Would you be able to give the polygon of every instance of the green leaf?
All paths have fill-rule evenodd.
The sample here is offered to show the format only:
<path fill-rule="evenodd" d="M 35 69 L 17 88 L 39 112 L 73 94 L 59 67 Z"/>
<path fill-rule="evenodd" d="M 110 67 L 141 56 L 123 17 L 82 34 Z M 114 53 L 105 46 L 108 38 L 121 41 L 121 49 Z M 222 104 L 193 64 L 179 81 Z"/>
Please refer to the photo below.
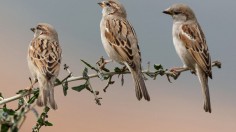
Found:
<path fill-rule="evenodd" d="M 38 98 L 39 94 L 39 90 L 37 90 L 34 92 L 34 96 L 29 99 L 28 103 L 30 104 L 34 103 L 37 98 Z"/>
<path fill-rule="evenodd" d="M 11 109 L 7 109 L 6 107 L 3 107 L 3 111 L 7 113 L 9 115 L 14 115 L 15 113 L 15 111 Z"/>
<path fill-rule="evenodd" d="M 23 94 L 27 92 L 29 90 L 23 89 L 25 90 L 20 90 L 15 94 Z"/>
<path fill-rule="evenodd" d="M 31 98 L 30 99 L 28 102 L 29 104 L 33 104 L 37 98 L 35 96 Z"/>
<path fill-rule="evenodd" d="M 91 69 L 96 71 L 96 72 L 100 71 L 98 70 L 94 67 L 90 65 L 90 64 L 85 61 L 81 59 L 81 61 Z"/>
<path fill-rule="evenodd" d="M 89 78 L 88 73 L 88 69 L 86 67 L 83 72 L 83 77 L 85 78 Z"/>
<path fill-rule="evenodd" d="M 33 97 L 29 99 L 28 103 L 31 104 L 33 104 L 37 98 L 38 97 L 34 96 Z"/>
<path fill-rule="evenodd" d="M 34 96 L 38 97 L 39 95 L 39 89 L 36 89 L 34 92 Z"/>
<path fill-rule="evenodd" d="M 44 119 L 40 118 L 36 121 L 42 126 L 44 121 L 42 120 Z"/>
<path fill-rule="evenodd" d="M 154 64 L 154 68 L 157 70 L 163 70 L 163 66 L 160 64 Z"/>
<path fill-rule="evenodd" d="M 47 105 L 44 109 L 45 114 L 46 113 L 49 112 L 50 109 Z"/>
<path fill-rule="evenodd" d="M 80 92 L 86 88 L 87 87 L 89 86 L 86 84 L 84 84 L 79 86 L 73 87 L 72 88 L 72 89 L 78 92 Z"/>
<path fill-rule="evenodd" d="M 104 67 L 102 70 L 106 72 L 110 72 L 110 70 Z"/>
<path fill-rule="evenodd" d="M 46 126 L 53 126 L 53 124 L 47 121 L 45 121 L 44 124 Z"/>
<path fill-rule="evenodd" d="M 122 72 L 120 68 L 116 67 L 115 67 L 114 71 L 118 73 Z"/>
<path fill-rule="evenodd" d="M 47 119 L 48 117 L 47 113 L 49 112 L 50 108 L 46 106 L 44 109 L 43 114 L 42 112 L 39 119 L 38 117 L 37 123 L 35 127 L 33 127 L 33 132 L 38 132 L 42 126 L 52 126 L 53 124 L 47 121 L 45 121 L 46 117 Z"/>
<path fill-rule="evenodd" d="M 67 96 L 67 92 L 69 88 L 68 87 L 68 82 L 66 81 L 63 85 L 62 83 L 64 96 Z"/>
<path fill-rule="evenodd" d="M 62 84 L 62 82 L 57 78 L 56 78 L 55 82 L 58 86 L 58 84 Z"/>
<path fill-rule="evenodd" d="M 10 127 L 9 125 L 5 124 L 1 124 L 1 132 L 8 132 L 8 131 Z"/>
<path fill-rule="evenodd" d="M 109 76 L 105 76 L 104 75 L 103 80 L 107 80 L 111 77 Z"/>

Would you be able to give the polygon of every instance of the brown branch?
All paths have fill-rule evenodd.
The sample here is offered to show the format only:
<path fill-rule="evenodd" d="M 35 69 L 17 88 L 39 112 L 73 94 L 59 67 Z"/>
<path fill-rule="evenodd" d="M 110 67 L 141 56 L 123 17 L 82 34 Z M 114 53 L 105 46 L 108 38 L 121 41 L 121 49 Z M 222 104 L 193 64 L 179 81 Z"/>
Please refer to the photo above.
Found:
<path fill-rule="evenodd" d="M 179 77 L 177 76 L 172 72 L 168 71 L 168 70 L 163 73 L 164 72 L 150 71 L 149 72 L 149 68 L 148 70 L 143 70 L 142 73 L 152 75 L 156 77 L 158 75 L 165 75 L 175 78 L 173 79 L 177 79 Z M 18 94 L 12 97 L 6 98 L 7 99 L 0 100 L 0 105 L 2 105 L 13 101 L 21 98 L 30 94 L 32 94 L 32 92 L 31 91 L 27 91 L 22 94 Z M 82 76 L 75 77 L 70 75 L 70 78 L 68 75 L 67 82 L 71 82 L 81 80 L 86 80 L 87 78 L 86 76 L 86 78 Z M 212 62 L 212 67 L 222 68 L 221 67 L 221 62 L 217 61 L 213 61 L 215 62 Z M 104 75 L 111 76 L 122 74 L 116 72 L 106 72 L 102 73 Z M 98 74 L 92 74 L 88 75 L 88 78 L 94 78 L 99 77 Z M 122 73 L 123 74 L 130 74 L 130 72 L 128 71 L 126 71 Z M 61 85 L 60 83 L 56 83 L 55 86 Z M 182 70 L 184 71 L 180 71 L 183 72 L 188 71 L 186 70 Z M 70 70 L 69 73 L 71 73 Z"/>

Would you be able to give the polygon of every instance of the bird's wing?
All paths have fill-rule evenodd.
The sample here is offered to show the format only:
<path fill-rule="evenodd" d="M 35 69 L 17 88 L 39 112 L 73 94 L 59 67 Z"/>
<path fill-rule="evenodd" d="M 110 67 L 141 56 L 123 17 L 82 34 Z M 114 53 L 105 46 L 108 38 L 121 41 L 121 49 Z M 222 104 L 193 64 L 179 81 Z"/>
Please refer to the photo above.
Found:
<path fill-rule="evenodd" d="M 140 59 L 141 62 L 141 56 L 138 44 L 138 41 L 134 30 L 127 20 L 122 18 L 111 18 L 106 21 L 105 28 L 105 36 L 110 45 L 117 53 L 122 59 L 122 61 L 127 62 L 129 66 L 133 68 L 134 69 L 136 65 L 135 63 L 135 59 Z M 140 58 L 135 58 L 135 57 L 139 57 Z"/>
<path fill-rule="evenodd" d="M 192 56 L 196 62 L 210 78 L 212 78 L 211 65 L 211 58 L 209 52 L 208 47 L 206 43 L 205 37 L 203 33 L 199 24 L 197 23 L 192 23 L 190 24 L 186 24 L 182 25 L 180 30 L 181 30 L 179 34 L 179 38 L 184 42 L 185 46 L 188 51 Z"/>
<path fill-rule="evenodd" d="M 34 65 L 40 72 L 42 74 L 48 79 L 49 79 L 53 76 L 57 76 L 59 72 L 60 68 L 61 59 L 61 55 L 62 51 L 60 47 L 58 42 L 54 41 L 51 41 L 47 39 L 43 39 L 37 38 L 39 39 L 34 39 L 31 43 L 29 50 L 29 56 Z"/>

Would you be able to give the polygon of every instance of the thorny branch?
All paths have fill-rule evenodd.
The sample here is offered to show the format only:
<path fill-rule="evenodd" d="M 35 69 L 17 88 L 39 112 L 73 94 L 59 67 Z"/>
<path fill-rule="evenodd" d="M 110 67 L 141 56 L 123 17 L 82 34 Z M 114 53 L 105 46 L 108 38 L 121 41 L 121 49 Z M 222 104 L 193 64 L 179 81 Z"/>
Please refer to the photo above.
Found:
<path fill-rule="evenodd" d="M 39 88 L 35 88 L 31 90 L 25 89 L 27 90 L 20 90 L 17 95 L 9 98 L 4 99 L 4 98 L 0 92 L 0 105 L 4 105 L 0 110 L 0 130 L 5 132 L 10 130 L 13 131 L 17 131 L 20 129 L 26 118 L 26 114 L 31 111 L 35 114 L 38 119 L 36 124 L 31 131 L 38 132 L 42 126 L 52 126 L 54 125 L 47 120 L 48 116 L 48 113 L 50 109 L 49 107 L 45 107 L 43 112 L 39 115 L 34 107 L 35 105 L 31 106 L 35 101 L 38 97 L 39 93 Z M 64 68 L 69 74 L 61 81 L 58 79 L 56 80 L 55 85 L 56 86 L 62 85 L 65 97 L 69 88 L 68 84 L 71 82 L 81 80 L 85 80 L 85 83 L 83 85 L 72 87 L 72 89 L 79 92 L 86 89 L 91 92 L 94 96 L 97 105 L 101 105 L 100 100 L 103 98 L 98 97 L 100 91 L 95 91 L 90 82 L 90 79 L 98 77 L 102 80 L 107 80 L 107 84 L 103 90 L 105 93 L 109 86 L 115 83 L 115 81 L 112 81 L 112 77 L 115 75 L 121 76 L 121 83 L 123 86 L 124 80 L 124 74 L 131 74 L 125 67 L 120 69 L 116 67 L 113 72 L 107 69 L 102 65 L 103 69 L 102 70 L 98 64 L 99 68 L 95 68 L 83 60 L 80 60 L 85 64 L 88 68 L 87 68 L 85 68 L 81 76 L 76 77 L 72 75 L 72 73 L 69 68 L 65 63 Z M 154 70 L 150 71 L 150 64 L 149 62 L 147 70 L 143 70 L 142 73 L 155 80 L 158 75 L 164 76 L 166 75 L 170 83 L 170 77 L 174 78 L 175 80 L 179 77 L 180 73 L 187 71 L 186 69 L 182 70 L 178 74 L 162 67 L 162 65 L 154 65 Z M 6 105 L 9 102 L 16 101 L 14 100 L 18 100 L 18 107 L 16 110 L 8 109 Z M 212 62 L 212 67 L 216 67 L 221 68 L 221 62 L 217 61 Z M 88 75 L 88 69 L 89 68 L 94 71 L 97 73 Z M 102 63 L 106 61 L 101 57 Z M 29 100 L 27 101 L 26 97 L 29 97 Z M 148 79 L 144 76 L 145 80 Z M 33 94 L 33 96 L 27 96 Z"/>
<path fill-rule="evenodd" d="M 18 108 L 16 109 L 17 110 L 7 109 L 6 105 L 2 106 L 4 107 L 0 109 L 0 131 L 3 132 L 10 130 L 14 132 L 19 130 L 25 121 L 26 119 L 26 115 L 30 110 L 34 111 L 35 110 L 34 107 L 35 105 L 32 106 L 27 102 L 25 97 L 24 97 L 20 99 L 19 98 L 18 104 Z"/>
<path fill-rule="evenodd" d="M 87 63 L 86 65 L 97 72 L 98 73 L 87 75 L 87 77 L 81 76 L 74 77 L 70 71 L 67 66 L 65 65 L 68 68 L 65 68 L 69 73 L 69 74 L 66 78 L 61 81 L 57 81 L 55 84 L 55 86 L 58 86 L 64 84 L 65 82 L 69 83 L 70 82 L 81 80 L 85 80 L 94 78 L 99 77 L 101 78 L 101 75 L 106 78 L 109 79 L 108 84 L 105 88 L 104 91 L 106 91 L 107 87 L 111 84 L 113 84 L 112 80 L 111 82 L 111 77 L 115 75 L 120 75 L 121 73 L 119 72 L 113 71 L 115 72 L 102 72 L 102 73 L 98 70 Z M 172 72 L 166 69 L 165 71 L 161 65 L 154 65 L 155 71 L 150 71 L 150 68 L 146 69 L 148 70 L 143 70 L 142 73 L 147 75 L 155 80 L 158 75 L 162 75 L 160 76 L 166 75 L 167 77 L 171 77 L 175 79 L 175 80 L 179 77 Z M 26 91 L 21 94 L 18 94 L 12 97 L 3 99 L 0 100 L 0 105 L 6 104 L 7 103 L 21 98 L 30 94 L 33 94 L 29 91 Z M 213 61 L 215 62 L 212 62 L 212 67 L 222 68 L 221 67 L 221 62 L 217 61 Z M 130 74 L 130 72 L 129 71 L 125 71 L 121 74 Z M 186 70 L 182 71 L 180 72 L 185 72 Z M 86 63 L 86 62 L 82 60 L 82 61 Z M 95 94 L 96 96 L 96 92 L 94 92 Z"/>

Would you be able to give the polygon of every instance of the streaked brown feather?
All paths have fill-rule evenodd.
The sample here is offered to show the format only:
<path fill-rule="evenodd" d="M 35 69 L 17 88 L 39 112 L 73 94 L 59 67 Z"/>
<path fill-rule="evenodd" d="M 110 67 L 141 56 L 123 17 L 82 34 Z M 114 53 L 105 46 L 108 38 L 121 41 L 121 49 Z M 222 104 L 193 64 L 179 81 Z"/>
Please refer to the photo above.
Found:
<path fill-rule="evenodd" d="M 133 69 L 135 68 L 135 64 L 133 60 L 135 55 L 138 53 L 141 59 L 138 46 L 138 42 L 136 36 L 136 35 L 132 27 L 126 19 L 120 18 L 119 19 L 113 18 L 114 19 L 107 20 L 106 25 L 105 36 L 109 43 L 114 49 L 117 53 L 122 59 L 122 61 L 124 61 L 128 63 Z M 112 27 L 114 28 L 111 28 Z"/>
<path fill-rule="evenodd" d="M 208 47 L 206 43 L 205 37 L 199 25 L 197 24 L 185 24 L 180 28 L 182 28 L 182 32 L 180 32 L 179 36 L 182 41 L 185 42 L 185 46 L 196 62 L 210 78 L 212 78 L 211 65 L 211 58 L 209 52 Z"/>
<path fill-rule="evenodd" d="M 33 63 L 39 70 L 42 74 L 46 76 L 48 80 L 53 76 L 57 75 L 59 73 L 61 54 L 61 49 L 59 46 L 58 42 L 52 41 L 46 39 L 42 39 L 38 38 L 32 41 L 30 46 L 29 53 L 30 58 Z"/>

